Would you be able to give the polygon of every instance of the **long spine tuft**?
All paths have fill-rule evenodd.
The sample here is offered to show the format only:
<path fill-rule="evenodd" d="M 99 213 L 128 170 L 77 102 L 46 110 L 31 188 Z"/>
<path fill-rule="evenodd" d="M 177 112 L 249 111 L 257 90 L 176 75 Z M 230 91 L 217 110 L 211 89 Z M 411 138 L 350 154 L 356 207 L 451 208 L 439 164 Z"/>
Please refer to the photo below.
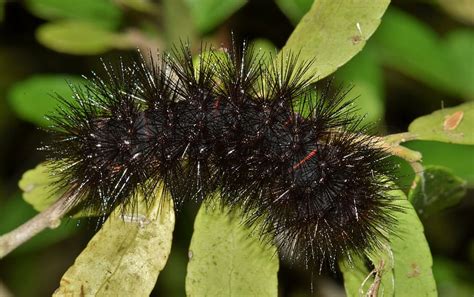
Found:
<path fill-rule="evenodd" d="M 244 44 L 241 48 L 234 43 L 229 51 L 222 52 L 202 51 L 197 66 L 188 46 L 176 47 L 173 56 L 163 55 L 146 64 L 141 56 L 116 68 L 106 64 L 107 75 L 103 78 L 95 76 L 83 87 L 74 87 L 74 101 L 62 99 L 63 105 L 52 119 L 54 126 L 52 143 L 46 146 L 52 168 L 59 177 L 57 188 L 73 187 L 78 193 L 78 204 L 93 212 L 106 216 L 116 207 L 126 208 L 134 205 L 136 195 L 140 190 L 149 201 L 158 182 L 162 181 L 171 193 L 177 207 L 188 201 L 200 202 L 213 196 L 211 192 L 220 191 L 220 197 L 225 205 L 245 209 L 247 223 L 263 222 L 262 236 L 272 239 L 285 258 L 312 266 L 328 264 L 333 267 L 336 259 L 379 247 L 385 238 L 387 229 L 395 223 L 391 215 L 390 198 L 386 192 L 390 187 L 390 165 L 386 162 L 387 153 L 374 146 L 372 137 L 363 134 L 345 89 L 316 89 L 307 78 L 311 63 L 301 63 L 294 54 L 266 65 L 264 57 Z"/>

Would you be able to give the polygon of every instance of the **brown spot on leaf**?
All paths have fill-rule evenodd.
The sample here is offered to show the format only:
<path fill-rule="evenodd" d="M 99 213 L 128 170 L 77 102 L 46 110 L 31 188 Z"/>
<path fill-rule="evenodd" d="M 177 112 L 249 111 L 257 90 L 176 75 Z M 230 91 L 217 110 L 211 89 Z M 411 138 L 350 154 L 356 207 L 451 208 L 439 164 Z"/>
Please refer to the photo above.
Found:
<path fill-rule="evenodd" d="M 416 263 L 412 263 L 411 266 L 411 271 L 406 275 L 410 278 L 415 277 L 417 277 L 421 274 L 420 270 L 420 266 Z"/>
<path fill-rule="evenodd" d="M 456 129 L 462 120 L 463 118 L 464 112 L 462 111 L 458 111 L 454 113 L 445 117 L 445 120 L 443 124 L 443 127 L 445 131 L 450 131 Z"/>
<path fill-rule="evenodd" d="M 362 36 L 358 35 L 354 35 L 356 36 L 352 36 L 351 39 L 351 40 L 353 44 L 354 45 L 358 44 L 361 40 L 362 42 Z"/>

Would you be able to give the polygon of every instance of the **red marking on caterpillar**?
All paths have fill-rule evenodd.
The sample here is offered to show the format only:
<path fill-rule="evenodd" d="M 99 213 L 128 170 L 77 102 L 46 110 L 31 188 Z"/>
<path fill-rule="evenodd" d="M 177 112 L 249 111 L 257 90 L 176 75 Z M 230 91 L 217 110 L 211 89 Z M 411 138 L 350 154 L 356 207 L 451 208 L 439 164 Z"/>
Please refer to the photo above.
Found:
<path fill-rule="evenodd" d="M 219 110 L 220 106 L 220 104 L 221 100 L 219 99 L 217 99 L 214 104 L 213 108 L 215 109 L 213 110 Z"/>
<path fill-rule="evenodd" d="M 317 149 L 313 150 L 301 160 L 297 163 L 294 165 L 293 165 L 292 169 L 295 170 L 306 162 L 312 158 L 317 154 Z"/>

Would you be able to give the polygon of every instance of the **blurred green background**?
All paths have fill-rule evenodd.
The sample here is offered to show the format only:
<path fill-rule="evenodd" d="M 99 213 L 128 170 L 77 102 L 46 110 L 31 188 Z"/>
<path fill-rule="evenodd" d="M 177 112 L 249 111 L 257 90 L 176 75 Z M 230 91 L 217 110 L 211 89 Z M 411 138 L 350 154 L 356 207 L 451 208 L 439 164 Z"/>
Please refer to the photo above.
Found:
<path fill-rule="evenodd" d="M 239 39 L 249 40 L 258 48 L 274 52 L 281 48 L 299 20 L 312 4 L 312 0 L 163 0 L 26 0 L 22 1 L 0 0 L 0 235 L 11 230 L 35 214 L 33 208 L 23 200 L 17 184 L 23 173 L 43 160 L 44 156 L 36 149 L 48 135 L 40 128 L 49 125 L 44 116 L 55 109 L 54 93 L 68 96 L 70 92 L 66 82 L 79 82 L 93 70 L 101 73 L 101 59 L 118 62 L 118 57 L 132 55 L 138 47 L 143 51 L 165 50 L 180 40 L 189 40 L 198 51 L 201 41 L 220 46 L 230 45 L 230 31 Z M 379 27 L 362 52 L 334 74 L 336 80 L 353 85 L 352 96 L 359 96 L 358 105 L 368 122 L 376 122 L 380 134 L 404 132 L 413 119 L 444 107 L 454 106 L 474 99 L 474 0 L 397 0 L 392 2 Z M 474 296 L 474 231 L 472 227 L 474 211 L 474 146 L 417 141 L 407 145 L 423 153 L 424 164 L 441 165 L 447 167 L 457 176 L 467 181 L 469 192 L 461 203 L 452 208 L 424 219 L 425 230 L 434 258 L 434 271 L 440 296 Z M 70 219 L 58 229 L 46 231 L 0 261 L 0 296 L 49 296 L 57 288 L 60 278 L 95 232 L 95 224 L 86 221 Z M 153 296 L 183 296 L 188 247 L 196 208 L 190 206 L 178 215 L 171 257 L 156 286 Z M 307 296 L 313 277 L 317 296 L 344 296 L 340 275 L 311 276 L 303 270 L 288 267 L 283 263 L 279 277 L 281 296 Z M 411 183 L 407 175 L 406 188 Z"/>

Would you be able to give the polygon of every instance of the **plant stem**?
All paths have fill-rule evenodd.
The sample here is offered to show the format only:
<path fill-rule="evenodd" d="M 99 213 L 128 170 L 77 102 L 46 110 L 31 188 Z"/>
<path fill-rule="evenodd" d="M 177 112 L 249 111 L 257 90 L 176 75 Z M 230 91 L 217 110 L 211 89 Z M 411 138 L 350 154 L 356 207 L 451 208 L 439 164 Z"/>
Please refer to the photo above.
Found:
<path fill-rule="evenodd" d="M 384 137 L 374 137 L 374 141 L 373 144 L 374 146 L 385 150 L 392 155 L 397 156 L 411 163 L 421 161 L 422 157 L 421 153 L 417 151 L 412 150 L 399 144 L 404 141 L 407 141 L 405 133 L 401 133 L 399 134 L 395 134 Z M 416 139 L 415 135 L 411 135 L 410 141 Z"/>
<path fill-rule="evenodd" d="M 417 135 L 411 132 L 402 132 L 404 133 L 400 133 L 388 135 L 384 137 L 383 136 L 384 141 L 390 144 L 394 145 L 398 145 L 401 143 L 413 140 L 415 140 L 419 137 Z"/>
<path fill-rule="evenodd" d="M 59 227 L 61 218 L 74 206 L 74 199 L 77 194 L 75 191 L 66 191 L 57 201 L 42 212 L 10 232 L 0 236 L 0 259 L 1 259 L 25 242 L 42 231 L 47 228 L 53 229 Z"/>
<path fill-rule="evenodd" d="M 417 139 L 416 135 L 409 132 L 394 134 L 383 137 L 377 138 L 376 145 L 384 149 L 388 152 L 393 155 L 401 158 L 405 160 L 409 163 L 413 170 L 415 174 L 422 176 L 424 169 L 423 165 L 421 163 L 422 155 L 420 152 L 412 150 L 406 147 L 400 145 L 400 143 L 408 141 Z"/>

